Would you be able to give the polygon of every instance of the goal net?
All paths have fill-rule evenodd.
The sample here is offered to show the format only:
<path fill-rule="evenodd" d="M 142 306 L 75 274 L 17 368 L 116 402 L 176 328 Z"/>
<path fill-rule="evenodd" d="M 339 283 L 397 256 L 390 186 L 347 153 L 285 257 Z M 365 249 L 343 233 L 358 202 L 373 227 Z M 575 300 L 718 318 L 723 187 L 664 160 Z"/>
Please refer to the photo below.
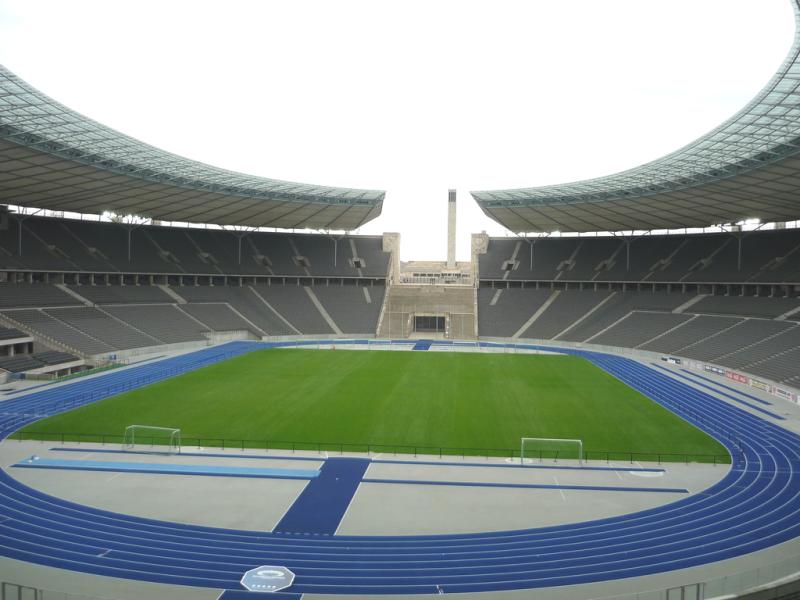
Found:
<path fill-rule="evenodd" d="M 173 428 L 139 425 L 130 425 L 125 428 L 122 446 L 124 450 L 132 450 L 145 451 L 150 450 L 155 452 L 180 453 L 181 447 L 181 430 L 178 428 Z"/>
<path fill-rule="evenodd" d="M 544 460 L 551 460 L 556 462 L 560 459 L 577 460 L 581 466 L 583 463 L 583 447 L 582 440 L 576 439 L 548 438 L 538 438 L 522 437 L 521 441 L 520 460 L 521 464 L 535 460 L 540 462 Z"/>

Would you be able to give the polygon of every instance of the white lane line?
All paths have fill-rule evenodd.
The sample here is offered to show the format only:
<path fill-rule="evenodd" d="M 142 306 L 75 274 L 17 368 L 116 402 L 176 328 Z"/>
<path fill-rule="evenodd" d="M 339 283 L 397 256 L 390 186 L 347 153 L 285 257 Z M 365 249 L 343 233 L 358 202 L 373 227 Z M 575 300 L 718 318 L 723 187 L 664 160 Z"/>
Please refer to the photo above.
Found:
<path fill-rule="evenodd" d="M 108 479 L 106 481 L 107 483 L 110 482 L 121 475 L 122 473 L 123 472 L 118 472 L 113 475 Z"/>
<path fill-rule="evenodd" d="M 566 499 L 562 489 L 559 486 L 559 492 L 561 496 L 563 501 L 566 501 Z M 554 475 L 553 478 L 556 485 L 560 486 L 560 485 L 556 477 Z"/>

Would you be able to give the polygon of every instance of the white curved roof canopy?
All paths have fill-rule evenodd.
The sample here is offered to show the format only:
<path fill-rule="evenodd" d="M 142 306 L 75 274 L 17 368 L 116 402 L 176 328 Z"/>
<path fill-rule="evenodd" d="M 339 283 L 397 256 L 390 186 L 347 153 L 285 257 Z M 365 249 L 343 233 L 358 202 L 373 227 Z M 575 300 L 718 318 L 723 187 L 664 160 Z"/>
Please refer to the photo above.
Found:
<path fill-rule="evenodd" d="M 572 183 L 532 188 L 470 192 L 486 215 L 514 232 L 575 232 L 641 230 L 699 227 L 756 218 L 766 221 L 788 221 L 800 218 L 800 0 L 791 0 L 795 13 L 795 38 L 791 49 L 777 73 L 750 103 L 719 127 L 684 147 L 660 159 L 614 175 Z"/>
<path fill-rule="evenodd" d="M 166 152 L 111 129 L 77 113 L 46 96 L 0 65 L 0 203 L 62 211 L 98 214 L 108 211 L 170 221 L 287 228 L 354 229 L 380 215 L 385 191 L 329 187 L 275 180 L 224 170 Z"/>

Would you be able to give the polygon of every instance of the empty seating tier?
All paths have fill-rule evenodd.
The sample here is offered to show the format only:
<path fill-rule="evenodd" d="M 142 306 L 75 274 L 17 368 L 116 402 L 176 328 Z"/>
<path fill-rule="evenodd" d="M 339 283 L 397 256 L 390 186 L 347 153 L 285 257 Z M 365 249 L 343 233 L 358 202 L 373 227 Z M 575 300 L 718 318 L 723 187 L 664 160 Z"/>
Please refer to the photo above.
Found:
<path fill-rule="evenodd" d="M 164 343 L 174 343 L 201 340 L 205 339 L 204 333 L 209 332 L 208 328 L 174 306 L 170 305 L 144 305 L 132 306 L 108 306 L 103 309 L 118 319 L 130 324 L 137 329 L 154 338 Z"/>
<path fill-rule="evenodd" d="M 152 346 L 161 344 L 161 339 L 142 333 L 130 326 L 124 321 L 110 317 L 108 313 L 98 309 L 89 307 L 49 309 L 44 311 L 49 315 L 64 322 L 90 336 L 107 344 L 114 349 L 126 349 Z"/>
<path fill-rule="evenodd" d="M 116 350 L 106 343 L 90 336 L 60 320 L 53 317 L 41 310 L 30 309 L 3 312 L 4 316 L 19 323 L 45 339 L 50 338 L 82 354 L 91 355 L 110 352 Z"/>
<path fill-rule="evenodd" d="M 181 305 L 181 309 L 211 329 L 217 331 L 253 330 L 253 326 L 231 309 L 229 305 L 222 303 L 209 303 L 207 304 L 189 304 Z M 256 331 L 252 332 L 257 335 Z"/>
<path fill-rule="evenodd" d="M 173 303 L 175 300 L 169 296 L 157 286 L 144 285 L 140 286 L 134 285 L 126 286 L 112 285 L 84 285 L 82 286 L 68 286 L 74 291 L 94 304 L 123 304 L 146 303 Z"/>
<path fill-rule="evenodd" d="M 43 363 L 28 355 L 18 355 L 11 357 L 6 357 L 0 358 L 0 369 L 11 372 L 23 372 L 39 368 L 43 366 Z"/>
<path fill-rule="evenodd" d="M 7 340 L 19 338 L 28 337 L 28 334 L 14 328 L 0 328 L 0 340 Z"/>
<path fill-rule="evenodd" d="M 343 332 L 357 334 L 375 334 L 377 324 L 384 298 L 385 292 L 385 286 L 373 286 L 365 287 L 350 285 L 344 286 L 332 285 L 330 286 L 316 286 L 312 289 L 333 320 Z"/>
<path fill-rule="evenodd" d="M 105 272 L 219 275 L 256 275 L 342 277 L 386 277 L 390 255 L 382 251 L 382 236 L 344 236 L 337 238 L 315 234 L 251 232 L 232 232 L 214 229 L 180 228 L 147 225 L 130 228 L 121 224 L 40 217 L 27 217 L 22 228 L 22 255 L 19 250 L 18 228 L 12 225 L 0 238 L 0 268 L 101 273 Z"/>
<path fill-rule="evenodd" d="M 20 284 L 0 283 L 0 308 L 16 308 L 29 307 L 81 305 L 80 301 L 52 285 L 40 284 Z"/>

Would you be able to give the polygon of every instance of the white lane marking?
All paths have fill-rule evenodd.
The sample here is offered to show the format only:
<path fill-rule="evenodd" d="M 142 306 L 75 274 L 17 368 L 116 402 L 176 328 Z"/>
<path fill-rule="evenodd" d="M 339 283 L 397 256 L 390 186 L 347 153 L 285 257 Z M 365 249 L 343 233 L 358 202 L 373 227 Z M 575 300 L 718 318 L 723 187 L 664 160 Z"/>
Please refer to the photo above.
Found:
<path fill-rule="evenodd" d="M 561 496 L 563 501 L 566 501 L 566 499 L 562 489 L 559 486 L 559 492 Z M 553 478 L 556 485 L 560 486 L 560 485 L 556 477 L 554 475 Z"/>
<path fill-rule="evenodd" d="M 123 472 L 118 472 L 110 477 L 110 478 L 106 480 L 107 483 L 110 482 L 121 475 L 122 473 Z"/>

